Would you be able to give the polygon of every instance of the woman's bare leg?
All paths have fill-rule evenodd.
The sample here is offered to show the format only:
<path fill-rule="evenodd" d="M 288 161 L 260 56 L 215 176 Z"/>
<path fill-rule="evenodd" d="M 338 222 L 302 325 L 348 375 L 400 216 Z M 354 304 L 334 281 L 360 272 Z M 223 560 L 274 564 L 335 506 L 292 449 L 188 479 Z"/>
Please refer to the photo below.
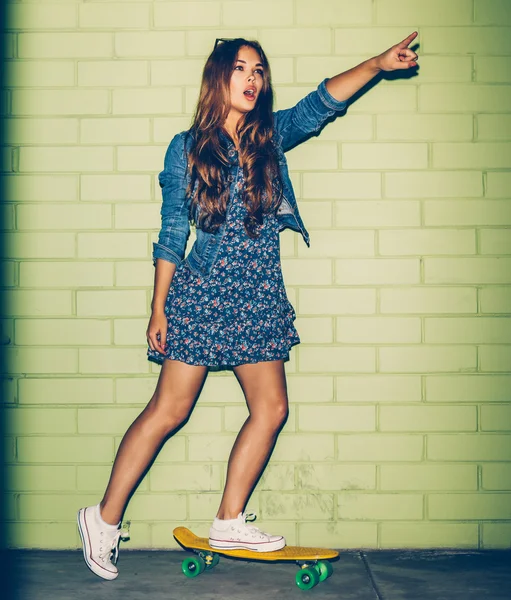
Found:
<path fill-rule="evenodd" d="M 288 415 L 288 405 L 286 381 L 283 360 L 278 360 L 238 366 L 234 368 L 234 372 L 244 392 L 250 414 L 240 431 L 234 445 L 229 459 L 226 483 L 221 503 L 217 515 L 218 519 L 234 519 L 243 511 L 254 485 L 262 471 L 273 448 L 280 430 Z"/>
<path fill-rule="evenodd" d="M 124 436 L 116 456 L 108 485 L 100 505 L 101 516 L 106 523 L 116 524 L 120 521 L 131 493 L 146 469 L 153 459 L 165 438 L 187 418 L 207 375 L 207 367 L 189 365 L 182 362 L 166 359 L 163 364 L 154 394 L 145 408 L 129 428 Z"/>

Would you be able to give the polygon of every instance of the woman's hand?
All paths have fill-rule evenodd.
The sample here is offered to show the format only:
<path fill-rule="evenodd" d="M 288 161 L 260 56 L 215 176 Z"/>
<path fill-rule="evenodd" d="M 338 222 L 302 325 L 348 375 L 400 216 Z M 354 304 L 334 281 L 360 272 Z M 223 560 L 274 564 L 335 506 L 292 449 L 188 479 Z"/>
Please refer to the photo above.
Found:
<path fill-rule="evenodd" d="M 165 349 L 167 329 L 168 324 L 166 316 L 163 311 L 158 311 L 152 313 L 146 333 L 148 343 L 151 349 L 165 355 Z"/>
<path fill-rule="evenodd" d="M 414 32 L 398 44 L 393 46 L 383 53 L 376 57 L 376 61 L 380 69 L 384 71 L 392 71 L 402 69 L 409 69 L 417 66 L 418 55 L 412 50 L 408 48 L 412 41 L 418 36 L 418 32 Z"/>

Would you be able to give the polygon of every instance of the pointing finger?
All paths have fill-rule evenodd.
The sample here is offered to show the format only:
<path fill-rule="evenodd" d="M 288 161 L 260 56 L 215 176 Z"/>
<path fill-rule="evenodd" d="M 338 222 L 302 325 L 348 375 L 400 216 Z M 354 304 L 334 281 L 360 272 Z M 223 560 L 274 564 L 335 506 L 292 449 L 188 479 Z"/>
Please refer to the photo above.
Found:
<path fill-rule="evenodd" d="M 411 34 L 400 43 L 397 46 L 401 49 L 407 48 L 412 41 L 417 37 L 418 33 L 419 32 L 414 32 Z"/>

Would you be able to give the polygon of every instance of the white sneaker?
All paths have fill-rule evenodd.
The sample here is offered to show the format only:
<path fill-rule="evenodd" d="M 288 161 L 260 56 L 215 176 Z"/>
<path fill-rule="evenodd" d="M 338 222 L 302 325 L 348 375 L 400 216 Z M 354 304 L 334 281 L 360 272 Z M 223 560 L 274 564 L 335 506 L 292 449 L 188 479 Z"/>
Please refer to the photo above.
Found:
<path fill-rule="evenodd" d="M 99 505 L 79 509 L 77 516 L 78 527 L 82 541 L 84 558 L 86 563 L 90 570 L 103 579 L 110 580 L 117 578 L 118 574 L 118 570 L 115 564 L 117 562 L 119 542 L 122 534 L 121 529 L 117 526 L 105 523 L 101 518 L 100 512 Z"/>
<path fill-rule="evenodd" d="M 280 536 L 271 535 L 262 531 L 255 526 L 247 525 L 245 521 L 252 521 L 256 518 L 255 514 L 249 513 L 240 513 L 236 519 L 226 520 L 215 519 L 210 529 L 209 539 L 209 543 L 211 547 L 219 549 L 246 549 L 258 552 L 264 552 L 275 551 L 283 548 L 286 544 L 284 537 Z"/>

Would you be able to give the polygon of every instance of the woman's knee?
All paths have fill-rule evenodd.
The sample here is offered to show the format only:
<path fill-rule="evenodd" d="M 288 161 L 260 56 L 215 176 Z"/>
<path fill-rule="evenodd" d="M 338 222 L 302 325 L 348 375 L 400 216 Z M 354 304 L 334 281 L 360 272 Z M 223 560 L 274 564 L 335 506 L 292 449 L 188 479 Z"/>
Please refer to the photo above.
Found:
<path fill-rule="evenodd" d="M 250 415 L 273 430 L 277 431 L 282 427 L 288 418 L 289 412 L 287 398 L 277 397 L 273 401 L 265 403 L 264 408 L 260 405 L 256 410 L 252 409 Z"/>
<path fill-rule="evenodd" d="M 193 399 L 185 398 L 165 398 L 158 394 L 154 394 L 146 408 L 148 418 L 152 421 L 153 425 L 161 429 L 166 435 L 181 425 L 189 418 L 193 404 Z"/>

